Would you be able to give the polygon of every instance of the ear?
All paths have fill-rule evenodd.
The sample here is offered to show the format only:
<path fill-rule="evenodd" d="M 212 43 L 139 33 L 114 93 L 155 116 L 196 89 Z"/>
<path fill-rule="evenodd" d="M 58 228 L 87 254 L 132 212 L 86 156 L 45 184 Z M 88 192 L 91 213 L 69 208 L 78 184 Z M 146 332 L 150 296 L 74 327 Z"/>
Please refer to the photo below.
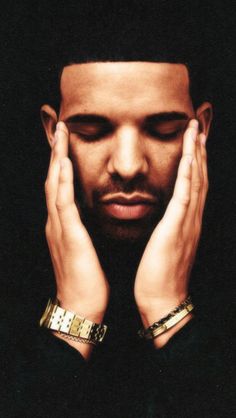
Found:
<path fill-rule="evenodd" d="M 209 133 L 209 132 L 213 116 L 213 111 L 211 103 L 207 102 L 205 102 L 201 104 L 196 111 L 196 116 L 199 123 L 200 132 L 204 133 L 206 136 L 207 138 Z"/>
<path fill-rule="evenodd" d="M 40 110 L 41 119 L 44 127 L 45 131 L 50 147 L 52 147 L 53 143 L 56 126 L 58 119 L 57 114 L 53 108 L 51 106 L 47 105 L 43 105 Z"/>

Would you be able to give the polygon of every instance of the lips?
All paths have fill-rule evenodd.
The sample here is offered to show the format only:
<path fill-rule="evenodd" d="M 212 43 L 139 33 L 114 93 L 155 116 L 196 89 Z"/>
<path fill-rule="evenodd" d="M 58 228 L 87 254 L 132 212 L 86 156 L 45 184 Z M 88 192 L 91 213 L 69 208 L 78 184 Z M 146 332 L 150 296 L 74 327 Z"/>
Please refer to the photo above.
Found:
<path fill-rule="evenodd" d="M 108 216 L 122 220 L 136 220 L 144 217 L 154 210 L 154 206 L 157 200 L 152 196 L 148 195 L 134 194 L 130 195 L 118 194 L 104 197 L 101 201 L 103 208 L 105 212 Z"/>

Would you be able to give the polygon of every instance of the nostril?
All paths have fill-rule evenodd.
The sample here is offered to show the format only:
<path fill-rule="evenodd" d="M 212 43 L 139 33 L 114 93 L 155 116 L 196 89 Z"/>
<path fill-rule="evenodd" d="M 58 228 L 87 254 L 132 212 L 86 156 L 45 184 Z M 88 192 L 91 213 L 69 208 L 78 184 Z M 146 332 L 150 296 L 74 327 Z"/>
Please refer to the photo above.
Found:
<path fill-rule="evenodd" d="M 115 187 L 113 191 L 127 193 L 131 193 L 138 190 L 146 190 L 147 178 L 145 174 L 139 173 L 135 176 L 133 178 L 129 179 L 122 177 L 117 173 L 114 173 L 110 175 L 111 180 L 111 184 Z"/>

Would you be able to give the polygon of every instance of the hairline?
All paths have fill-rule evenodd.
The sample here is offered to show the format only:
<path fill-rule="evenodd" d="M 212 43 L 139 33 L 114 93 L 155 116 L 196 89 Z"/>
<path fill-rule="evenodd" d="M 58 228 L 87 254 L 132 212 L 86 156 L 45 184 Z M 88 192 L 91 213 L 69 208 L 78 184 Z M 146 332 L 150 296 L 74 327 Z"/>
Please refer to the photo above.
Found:
<path fill-rule="evenodd" d="M 142 60 L 129 60 L 131 61 L 125 60 L 99 60 L 93 59 L 95 60 L 79 61 L 72 61 L 60 66 L 58 70 L 57 78 L 57 82 L 58 88 L 57 86 L 59 96 L 56 105 L 56 110 L 59 112 L 62 95 L 61 92 L 61 82 L 62 74 L 65 68 L 74 65 L 80 65 L 96 63 L 96 64 L 103 63 L 114 63 L 137 62 L 144 62 L 158 64 L 169 64 L 182 65 L 186 67 L 188 76 L 188 84 L 189 93 L 193 106 L 194 110 L 195 109 L 199 106 L 199 103 L 195 103 L 193 96 L 193 90 L 192 92 L 194 72 L 191 64 L 187 63 L 188 62 L 174 61 L 168 61 L 162 60 L 164 61 L 146 60 L 148 61 Z M 203 102 L 203 100 L 200 101 Z"/>

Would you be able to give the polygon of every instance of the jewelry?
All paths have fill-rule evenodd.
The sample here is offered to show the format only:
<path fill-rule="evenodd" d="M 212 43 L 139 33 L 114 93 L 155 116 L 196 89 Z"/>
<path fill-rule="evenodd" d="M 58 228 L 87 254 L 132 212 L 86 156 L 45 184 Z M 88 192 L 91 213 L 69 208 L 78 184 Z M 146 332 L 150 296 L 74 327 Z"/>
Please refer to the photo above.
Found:
<path fill-rule="evenodd" d="M 194 306 L 191 301 L 191 297 L 189 296 L 180 305 L 175 308 L 167 315 L 158 321 L 153 324 L 145 330 L 146 329 L 142 329 L 138 331 L 138 334 L 141 338 L 152 339 L 165 332 L 179 322 L 193 310 Z"/>
<path fill-rule="evenodd" d="M 85 344 L 89 344 L 96 345 L 96 343 L 94 341 L 78 337 L 73 336 L 68 334 L 63 333 L 59 331 L 58 330 L 58 334 L 64 339 L 71 340 L 76 342 L 80 342 Z"/>
<path fill-rule="evenodd" d="M 79 316 L 74 313 L 64 309 L 59 306 L 58 304 L 52 303 L 51 299 L 49 299 L 46 309 L 40 321 L 40 325 L 52 330 L 81 339 L 85 342 L 84 340 L 92 344 L 96 344 L 103 341 L 107 328 L 107 326 L 102 324 L 96 324 L 89 320 Z"/>

